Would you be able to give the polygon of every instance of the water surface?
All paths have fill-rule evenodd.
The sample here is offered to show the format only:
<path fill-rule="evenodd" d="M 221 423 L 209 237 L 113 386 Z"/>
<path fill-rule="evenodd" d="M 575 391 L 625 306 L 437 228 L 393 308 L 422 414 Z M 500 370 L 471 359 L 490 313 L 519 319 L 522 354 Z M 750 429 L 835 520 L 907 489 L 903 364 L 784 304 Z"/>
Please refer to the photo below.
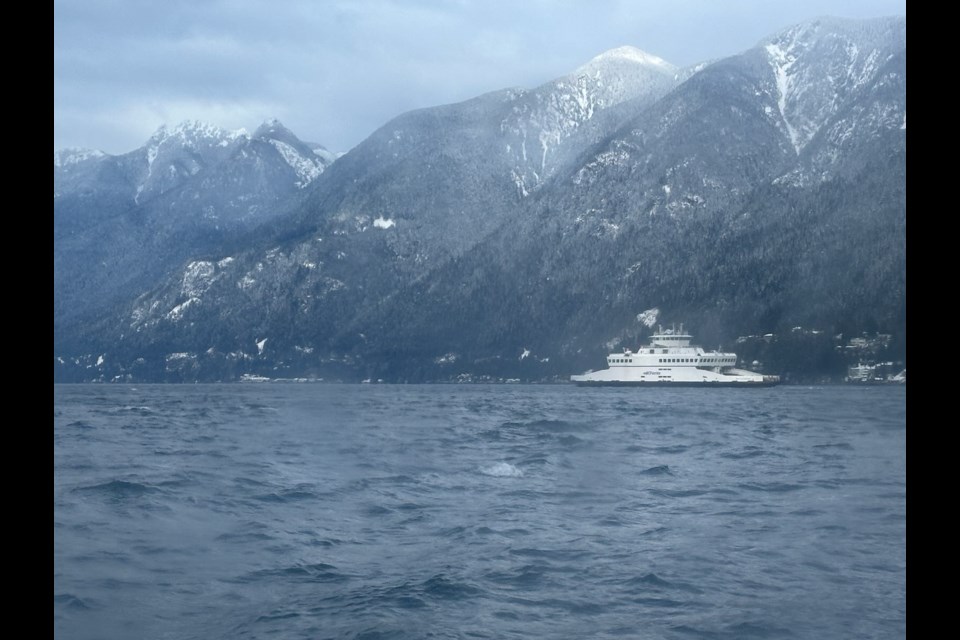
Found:
<path fill-rule="evenodd" d="M 241 384 L 141 386 L 76 385 L 54 386 L 54 627 L 56 638 L 900 638 L 906 636 L 906 387 L 779 387 L 768 389 L 596 389 L 567 386 Z"/>

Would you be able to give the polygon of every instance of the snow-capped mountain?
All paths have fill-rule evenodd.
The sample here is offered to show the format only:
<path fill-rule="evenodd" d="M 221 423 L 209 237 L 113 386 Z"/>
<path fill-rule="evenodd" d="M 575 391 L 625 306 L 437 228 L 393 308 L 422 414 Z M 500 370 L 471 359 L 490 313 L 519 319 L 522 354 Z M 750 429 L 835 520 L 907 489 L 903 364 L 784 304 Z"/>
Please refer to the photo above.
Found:
<path fill-rule="evenodd" d="M 598 141 L 625 112 L 633 111 L 661 97 L 678 83 L 678 67 L 634 47 L 624 46 L 600 54 L 570 74 L 529 92 L 521 91 L 511 95 L 511 108 L 499 123 L 506 151 L 511 160 L 511 174 L 521 195 L 525 196 L 558 171 L 585 147 Z M 627 102 L 628 108 L 610 111 Z"/>
<path fill-rule="evenodd" d="M 802 325 L 836 333 L 881 328 L 893 334 L 905 333 L 905 19 L 850 21 L 820 19 L 786 29 L 738 55 L 682 70 L 638 49 L 620 48 L 601 55 L 570 74 L 531 90 L 511 89 L 490 93 L 463 103 L 413 111 L 392 120 L 301 188 L 296 182 L 308 176 L 287 166 L 292 196 L 254 234 L 234 235 L 177 254 L 167 273 L 129 288 L 90 330 L 67 327 L 54 352 L 64 361 L 55 370 L 108 379 L 233 379 L 244 373 L 422 380 L 486 374 L 509 377 L 566 374 L 589 367 L 610 345 L 641 332 L 637 314 L 653 308 L 687 323 L 708 343 Z M 267 126 L 260 146 L 282 157 L 282 144 L 303 156 L 311 145 L 297 145 Z M 186 208 L 185 187 L 160 199 Z M 208 194 L 227 192 L 227 178 L 206 184 Z"/>
<path fill-rule="evenodd" d="M 94 150 L 68 149 L 55 152 L 54 171 L 55 211 L 60 200 L 82 190 L 88 197 L 99 189 L 114 190 L 121 186 L 130 192 L 132 206 L 144 205 L 152 200 L 197 178 L 201 188 L 209 174 L 240 165 L 262 163 L 286 166 L 286 175 L 277 176 L 278 180 L 302 189 L 319 176 L 336 157 L 321 147 L 320 153 L 301 141 L 275 119 L 262 124 L 252 136 L 244 130 L 229 130 L 197 121 L 186 121 L 172 128 L 162 125 L 150 138 L 143 147 L 119 156 L 113 156 Z M 91 176 L 91 172 L 103 172 L 105 164 L 111 167 L 110 175 L 98 173 Z M 262 147 L 259 143 L 266 143 L 272 151 Z"/>
<path fill-rule="evenodd" d="M 169 268 L 193 252 L 219 247 L 224 240 L 284 213 L 286 201 L 314 181 L 332 162 L 328 155 L 318 154 L 275 120 L 264 123 L 252 136 L 244 130 L 233 131 L 190 120 L 173 127 L 161 126 L 141 148 L 115 157 L 98 151 L 66 150 L 55 153 L 54 174 L 54 257 L 55 327 L 100 313 L 111 302 L 139 292 L 167 273 Z"/>

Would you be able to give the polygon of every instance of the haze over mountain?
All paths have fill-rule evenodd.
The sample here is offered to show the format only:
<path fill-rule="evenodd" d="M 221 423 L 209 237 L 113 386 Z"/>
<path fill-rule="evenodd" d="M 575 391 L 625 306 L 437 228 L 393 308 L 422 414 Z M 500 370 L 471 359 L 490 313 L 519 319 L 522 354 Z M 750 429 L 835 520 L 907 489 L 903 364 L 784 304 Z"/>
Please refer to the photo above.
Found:
<path fill-rule="evenodd" d="M 251 135 L 194 124 L 158 131 L 144 147 L 119 157 L 79 150 L 54 155 L 55 379 L 232 380 L 245 373 L 351 379 L 438 380 L 464 375 L 538 378 L 573 373 L 598 363 L 606 349 L 634 343 L 647 329 L 637 315 L 656 307 L 664 320 L 684 321 L 706 343 L 803 325 L 831 332 L 878 331 L 905 335 L 906 50 L 904 18 L 857 21 L 824 18 L 790 27 L 740 54 L 685 70 L 637 49 L 622 46 L 597 57 L 568 75 L 531 90 L 506 89 L 463 102 L 401 114 L 342 157 L 315 151 L 274 121 Z"/>

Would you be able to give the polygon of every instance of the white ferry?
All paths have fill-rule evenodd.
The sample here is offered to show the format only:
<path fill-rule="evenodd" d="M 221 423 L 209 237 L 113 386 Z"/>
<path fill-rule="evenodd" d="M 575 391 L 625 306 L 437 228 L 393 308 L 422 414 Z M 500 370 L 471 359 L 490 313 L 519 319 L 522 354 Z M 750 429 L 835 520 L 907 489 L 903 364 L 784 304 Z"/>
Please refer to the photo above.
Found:
<path fill-rule="evenodd" d="M 580 386 L 728 386 L 773 386 L 780 382 L 779 376 L 760 374 L 735 367 L 737 360 L 736 354 L 717 351 L 706 351 L 699 347 L 691 345 L 692 336 L 684 332 L 682 323 L 679 330 L 659 328 L 650 339 L 650 343 L 634 352 L 628 349 L 621 353 L 613 353 L 607 356 L 608 369 L 571 376 L 571 381 Z"/>

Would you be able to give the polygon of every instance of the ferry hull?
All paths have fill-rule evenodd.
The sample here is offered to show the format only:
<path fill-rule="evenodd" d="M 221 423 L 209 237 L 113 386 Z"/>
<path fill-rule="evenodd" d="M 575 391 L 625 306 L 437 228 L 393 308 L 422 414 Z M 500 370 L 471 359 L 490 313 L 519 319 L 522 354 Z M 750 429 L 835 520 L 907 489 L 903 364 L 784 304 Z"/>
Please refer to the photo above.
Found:
<path fill-rule="evenodd" d="M 727 387 L 746 388 L 771 387 L 779 384 L 779 378 L 770 380 L 752 381 L 640 381 L 618 380 L 572 380 L 576 386 L 587 387 L 599 387 L 603 386 L 610 387 L 707 387 L 712 388 Z"/>

